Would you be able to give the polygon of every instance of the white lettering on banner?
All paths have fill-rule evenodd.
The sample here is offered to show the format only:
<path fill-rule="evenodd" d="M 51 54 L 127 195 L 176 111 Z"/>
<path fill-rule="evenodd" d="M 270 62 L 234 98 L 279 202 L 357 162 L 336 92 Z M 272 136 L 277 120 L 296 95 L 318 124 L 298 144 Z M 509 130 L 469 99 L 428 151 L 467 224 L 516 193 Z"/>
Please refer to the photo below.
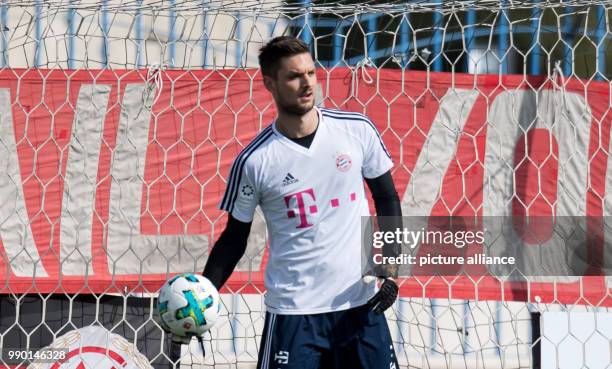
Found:
<path fill-rule="evenodd" d="M 107 250 L 109 272 L 114 275 L 135 274 L 157 274 L 203 270 L 207 255 L 208 245 L 208 237 L 203 235 L 165 235 L 145 236 L 140 233 L 141 207 L 142 191 L 144 183 L 145 167 L 151 112 L 143 106 L 151 106 L 152 101 L 143 102 L 145 84 L 128 84 L 125 89 L 111 171 L 111 182 Z M 146 94 L 151 101 L 154 94 Z M 160 120 L 156 123 L 161 126 L 165 123 Z"/>
<path fill-rule="evenodd" d="M 91 263 L 92 227 L 93 212 L 95 205 L 98 166 L 104 123 L 111 85 L 82 85 L 79 92 L 72 130 L 62 199 L 60 249 L 61 268 L 64 275 L 92 275 L 93 271 Z"/>
<path fill-rule="evenodd" d="M 588 152 L 591 121 L 591 112 L 583 97 L 575 93 L 547 90 L 542 90 L 537 94 L 532 91 L 519 90 L 504 92 L 497 96 L 490 108 L 486 142 L 485 167 L 483 191 L 483 216 L 512 216 L 512 200 L 516 193 L 515 172 L 515 149 L 519 138 L 534 128 L 547 129 L 558 142 L 558 158 L 557 201 L 551 204 L 554 216 L 586 216 L 586 198 L 588 179 Z M 521 247 L 519 251 L 522 256 L 517 260 L 517 267 L 530 276 L 530 271 L 542 270 L 542 265 L 537 264 L 544 260 L 555 263 L 556 275 L 560 275 L 559 266 L 567 264 L 564 258 L 570 246 L 556 241 L 557 247 L 552 247 L 553 242 L 549 240 L 539 246 Z M 506 250 L 510 252 L 511 245 L 518 245 L 522 244 L 514 230 L 505 229 L 504 236 L 497 239 L 494 250 Z M 531 277 L 530 280 L 571 282 L 579 279 L 575 277 L 558 278 L 560 277 Z M 496 229 L 503 223 L 495 222 L 485 227 L 489 239 L 494 235 L 499 236 L 503 229 Z M 507 274 L 508 271 L 496 270 L 493 274 Z M 584 243 L 585 238 L 575 240 L 576 244 Z M 569 239 L 570 235 L 554 234 Z M 572 270 L 568 269 L 566 275 L 572 275 Z M 493 268 L 508 268 L 508 266 L 497 266 Z M 580 225 L 586 230 L 586 222 Z M 551 139 L 551 151 L 549 155 L 553 156 Z M 573 271 L 581 268 L 574 266 Z"/>
<path fill-rule="evenodd" d="M 20 277 L 47 277 L 48 275 L 40 258 L 31 229 L 30 221 L 25 202 L 14 131 L 14 126 L 11 108 L 11 98 L 9 89 L 0 89 L 0 218 L 0 235 L 8 261 L 14 274 Z"/>
<path fill-rule="evenodd" d="M 61 205 L 60 219 L 48 212 L 42 216 L 53 216 L 51 233 L 36 234 L 41 250 L 54 242 L 53 228 L 58 231 L 60 238 L 59 248 L 62 274 L 73 276 L 93 274 L 92 246 L 107 252 L 110 273 L 114 275 L 134 275 L 132 281 L 148 274 L 160 274 L 199 270 L 205 264 L 210 235 L 187 235 L 182 226 L 170 235 L 143 235 L 140 229 L 143 194 L 148 185 L 144 182 L 145 166 L 157 163 L 146 163 L 151 114 L 143 100 L 145 85 L 140 83 L 128 84 L 122 103 L 117 138 L 110 169 L 110 198 L 97 193 L 97 176 L 105 117 L 111 92 L 117 88 L 112 81 L 107 85 L 83 85 L 78 93 L 64 178 L 58 173 L 63 186 L 62 202 L 53 204 L 54 209 Z M 587 105 L 581 91 L 576 93 L 542 90 L 536 95 L 528 90 L 509 90 L 498 95 L 487 113 L 486 158 L 484 158 L 483 215 L 512 215 L 512 197 L 515 193 L 515 161 L 517 142 L 531 128 L 547 129 L 558 140 L 559 160 L 557 187 L 556 215 L 585 215 L 589 175 L 601 176 L 605 173 L 589 173 L 588 153 L 591 124 L 591 105 Z M 17 97 L 11 97 L 9 89 L 0 89 L 0 235 L 6 254 L 5 265 L 18 277 L 46 277 L 57 268 L 57 261 L 50 257 L 48 264 L 42 265 L 32 232 L 33 228 L 26 201 L 44 196 L 47 189 L 24 188 L 22 174 L 25 169 L 19 161 L 20 153 L 30 163 L 29 149 L 16 140 L 12 105 Z M 443 181 L 457 154 L 460 136 L 473 109 L 486 109 L 485 104 L 476 104 L 481 93 L 475 89 L 449 89 L 441 100 L 402 200 L 405 215 L 429 215 L 440 198 Z M 246 251 L 236 270 L 261 270 L 264 245 L 267 241 L 265 224 L 258 210 Z M 92 244 L 92 230 L 96 201 L 108 201 L 109 212 L 103 245 Z M 607 193 L 612 190 L 612 160 L 608 160 L 605 181 Z M 612 195 L 603 199 L 604 215 L 612 217 Z M 174 127 L 167 127 L 161 119 L 156 124 L 159 134 L 173 133 Z M 612 233 L 612 224 L 606 224 L 606 235 Z M 427 110 L 432 113 L 437 108 L 433 103 Z M 594 96 L 593 104 L 603 104 Z M 466 182 L 480 179 L 464 178 Z M 33 176 L 47 175 L 35 172 Z"/>
<path fill-rule="evenodd" d="M 455 155 L 461 133 L 479 94 L 477 90 L 449 89 L 441 100 L 439 108 L 410 177 L 410 181 L 402 199 L 402 213 L 406 216 L 421 216 L 430 214 L 435 203 L 439 198 L 443 180 L 452 159 Z"/>
<path fill-rule="evenodd" d="M 573 93 L 548 90 L 541 90 L 539 97 L 532 91 L 520 90 L 504 92 L 497 96 L 489 111 L 489 123 L 486 142 L 483 215 L 488 216 L 512 215 L 511 200 L 515 194 L 514 181 L 514 160 L 516 144 L 520 136 L 535 128 L 547 129 L 558 142 L 559 155 L 558 159 L 557 202 L 551 205 L 555 206 L 557 216 L 586 216 L 586 200 L 588 173 L 588 152 L 591 122 L 591 112 L 583 96 Z"/>

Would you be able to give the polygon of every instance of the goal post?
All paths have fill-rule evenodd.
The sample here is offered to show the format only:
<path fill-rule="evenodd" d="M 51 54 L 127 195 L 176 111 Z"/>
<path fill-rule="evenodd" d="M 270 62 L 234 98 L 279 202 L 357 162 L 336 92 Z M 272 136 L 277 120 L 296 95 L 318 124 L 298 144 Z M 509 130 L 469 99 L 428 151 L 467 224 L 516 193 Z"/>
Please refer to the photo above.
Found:
<path fill-rule="evenodd" d="M 272 37 L 291 34 L 308 42 L 318 70 L 317 104 L 366 114 L 373 120 L 394 160 L 393 174 L 405 216 L 513 217 L 561 216 L 588 219 L 587 249 L 574 254 L 602 260 L 602 271 L 586 276 L 496 278 L 497 270 L 454 277 L 416 275 L 400 279 L 400 299 L 386 314 L 401 368 L 553 368 L 563 364 L 605 368 L 612 354 L 611 299 L 606 254 L 611 241 L 612 185 L 611 135 L 612 5 L 609 1 L 307 1 L 73 0 L 65 2 L 0 1 L 0 275 L 0 368 L 27 367 L 22 361 L 7 358 L 5 350 L 63 346 L 69 351 L 111 340 L 118 357 L 139 367 L 171 368 L 169 338 L 163 333 L 154 309 L 158 290 L 172 274 L 202 271 L 208 254 L 225 225 L 225 214 L 218 209 L 233 159 L 276 116 L 274 105 L 262 84 L 257 58 L 259 48 Z M 205 340 L 206 360 L 201 358 L 197 341 L 183 347 L 181 362 L 175 367 L 254 368 L 264 323 L 264 271 L 268 261 L 267 235 L 262 214 L 257 211 L 246 252 L 222 292 L 222 317 Z"/>

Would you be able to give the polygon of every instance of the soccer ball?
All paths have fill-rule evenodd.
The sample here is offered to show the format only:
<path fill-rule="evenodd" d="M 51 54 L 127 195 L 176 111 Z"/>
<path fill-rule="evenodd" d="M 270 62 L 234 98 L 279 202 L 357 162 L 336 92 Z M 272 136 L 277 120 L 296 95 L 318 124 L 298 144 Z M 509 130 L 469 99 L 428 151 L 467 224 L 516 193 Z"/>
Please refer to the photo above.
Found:
<path fill-rule="evenodd" d="M 208 279 L 200 275 L 194 274 L 182 274 L 169 279 L 163 286 L 160 291 L 157 308 L 161 319 L 161 323 L 165 330 L 170 332 L 174 335 L 184 337 L 201 336 L 213 326 L 219 316 L 221 303 L 218 291 Z"/>

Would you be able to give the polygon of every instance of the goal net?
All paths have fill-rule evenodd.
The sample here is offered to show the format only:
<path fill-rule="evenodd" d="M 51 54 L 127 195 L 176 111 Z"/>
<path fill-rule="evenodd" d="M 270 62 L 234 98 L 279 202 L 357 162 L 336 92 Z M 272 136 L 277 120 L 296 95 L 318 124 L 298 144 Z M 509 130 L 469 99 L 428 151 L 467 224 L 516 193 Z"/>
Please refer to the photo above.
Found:
<path fill-rule="evenodd" d="M 257 64 L 258 49 L 273 36 L 294 35 L 309 43 L 318 70 L 317 105 L 366 113 L 376 125 L 394 160 L 393 174 L 405 216 L 572 217 L 588 220 L 588 232 L 574 257 L 595 258 L 600 269 L 576 274 L 501 277 L 493 270 L 461 276 L 417 275 L 400 278 L 400 299 L 386 314 L 401 368 L 607 368 L 611 362 L 612 320 L 608 312 L 612 302 L 608 281 L 612 199 L 611 125 L 612 9 L 611 1 L 250 1 L 132 0 L 0 1 L 0 275 L 0 368 L 26 368 L 27 361 L 9 356 L 9 351 L 61 347 L 75 355 L 36 366 L 59 368 L 111 367 L 128 363 L 137 367 L 255 368 L 265 315 L 263 274 L 267 261 L 267 237 L 263 217 L 257 213 L 245 255 L 222 292 L 222 318 L 205 339 L 206 356 L 203 360 L 196 341 L 183 346 L 181 361 L 171 362 L 169 338 L 163 333 L 155 310 L 156 296 L 163 282 L 177 273 L 202 271 L 209 252 L 225 225 L 226 216 L 216 208 L 223 194 L 233 158 L 275 117 L 275 106 L 263 86 Z M 537 229 L 540 244 L 554 237 L 570 239 L 574 236 Z"/>

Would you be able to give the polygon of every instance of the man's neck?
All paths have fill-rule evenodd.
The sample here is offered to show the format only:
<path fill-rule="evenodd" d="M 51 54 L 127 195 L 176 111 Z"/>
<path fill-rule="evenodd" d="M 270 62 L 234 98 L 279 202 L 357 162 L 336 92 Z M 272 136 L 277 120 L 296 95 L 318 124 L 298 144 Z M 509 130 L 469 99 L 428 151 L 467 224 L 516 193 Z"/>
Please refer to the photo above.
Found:
<path fill-rule="evenodd" d="M 285 112 L 280 112 L 276 121 L 276 127 L 279 132 L 289 138 L 301 138 L 313 133 L 316 129 L 318 125 L 318 115 L 317 110 L 313 108 L 309 112 L 302 116 L 298 116 L 284 113 Z"/>

